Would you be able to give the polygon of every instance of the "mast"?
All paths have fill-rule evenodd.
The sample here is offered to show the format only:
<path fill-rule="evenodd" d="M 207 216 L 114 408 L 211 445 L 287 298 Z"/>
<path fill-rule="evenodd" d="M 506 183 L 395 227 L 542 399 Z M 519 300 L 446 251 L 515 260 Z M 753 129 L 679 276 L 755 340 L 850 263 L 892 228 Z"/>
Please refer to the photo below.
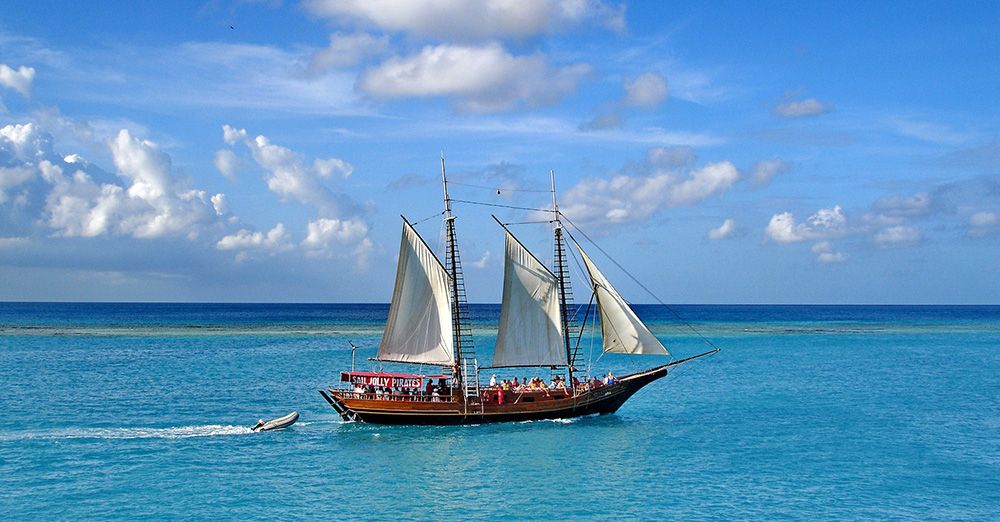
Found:
<path fill-rule="evenodd" d="M 465 380 L 462 374 L 463 362 L 463 348 L 469 347 L 467 351 L 472 351 L 471 331 L 468 326 L 469 314 L 466 304 L 465 290 L 455 229 L 455 217 L 452 213 L 451 202 L 448 192 L 444 153 L 441 154 L 441 173 L 444 199 L 447 249 L 446 256 L 446 268 L 451 276 L 451 306 L 454 344 L 454 354 L 455 364 L 453 368 L 453 375 L 457 384 Z"/>
<path fill-rule="evenodd" d="M 567 368 L 567 384 L 571 387 L 573 381 L 574 359 L 571 352 L 571 337 L 569 317 L 570 307 L 567 298 L 568 292 L 567 285 L 568 274 L 566 265 L 563 232 L 557 203 L 554 178 L 554 170 L 550 170 L 551 189 L 554 220 L 555 252 L 555 274 L 558 279 L 561 324 L 566 354 Z"/>

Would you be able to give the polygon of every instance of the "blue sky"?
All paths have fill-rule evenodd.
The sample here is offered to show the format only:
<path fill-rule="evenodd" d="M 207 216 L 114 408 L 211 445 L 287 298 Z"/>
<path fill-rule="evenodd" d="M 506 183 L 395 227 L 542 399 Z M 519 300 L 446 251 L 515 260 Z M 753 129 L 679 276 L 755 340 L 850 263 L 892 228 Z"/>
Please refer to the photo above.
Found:
<path fill-rule="evenodd" d="M 569 217 L 665 301 L 683 303 L 997 303 L 1000 282 L 1000 7 L 991 2 L 933 3 L 602 2 L 594 0 L 504 1 L 121 2 L 90 6 L 59 2 L 6 2 L 0 9 L 0 300 L 387 302 L 391 293 L 401 214 L 416 222 L 440 213 L 439 154 L 445 153 L 454 197 L 525 208 L 547 206 L 548 171 L 555 170 L 561 207 Z M 489 213 L 508 221 L 529 221 L 538 217 L 515 209 L 456 204 L 470 300 L 495 303 L 501 289 L 503 237 Z M 551 259 L 551 241 L 545 225 L 515 225 L 513 230 L 543 259 Z M 638 303 L 653 300 L 596 255 L 626 297 Z M 432 245 L 439 244 L 441 222 L 431 218 L 417 227 Z"/>

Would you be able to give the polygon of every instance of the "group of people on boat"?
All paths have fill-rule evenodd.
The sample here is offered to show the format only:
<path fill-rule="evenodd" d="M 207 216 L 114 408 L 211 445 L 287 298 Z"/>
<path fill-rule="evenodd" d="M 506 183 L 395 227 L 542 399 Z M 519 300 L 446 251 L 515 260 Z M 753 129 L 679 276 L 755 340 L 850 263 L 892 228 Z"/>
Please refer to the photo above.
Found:
<path fill-rule="evenodd" d="M 427 385 L 422 389 L 418 388 L 378 386 L 369 385 L 365 386 L 356 385 L 353 389 L 358 398 L 372 400 L 434 402 L 447 401 L 451 400 L 452 390 L 446 380 L 442 378 L 435 384 L 434 379 L 427 379 Z"/>
<path fill-rule="evenodd" d="M 491 375 L 489 385 L 483 392 L 484 399 L 489 403 L 489 398 L 495 397 L 497 404 L 504 404 L 505 400 L 509 393 L 539 395 L 548 398 L 563 396 L 570 396 L 592 390 L 601 387 L 615 384 L 617 380 L 611 371 L 603 379 L 595 376 L 591 379 L 579 380 L 576 376 L 572 376 L 572 384 L 568 385 L 565 378 L 560 375 L 555 375 L 548 384 L 541 378 L 536 376 L 531 378 L 524 377 L 520 382 L 517 377 L 510 379 L 498 379 L 496 374 Z"/>

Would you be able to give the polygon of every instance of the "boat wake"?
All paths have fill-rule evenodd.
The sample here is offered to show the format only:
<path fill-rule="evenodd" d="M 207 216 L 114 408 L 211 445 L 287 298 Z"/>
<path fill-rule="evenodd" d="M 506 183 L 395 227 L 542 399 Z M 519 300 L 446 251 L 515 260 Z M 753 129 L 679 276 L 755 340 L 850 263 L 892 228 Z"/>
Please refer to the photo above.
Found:
<path fill-rule="evenodd" d="M 179 439 L 197 437 L 211 437 L 249 434 L 253 433 L 249 427 L 232 425 L 202 425 L 198 426 L 185 426 L 162 428 L 128 427 L 110 428 L 73 428 L 54 430 L 13 432 L 5 433 L 0 432 L 0 441 L 31 440 L 90 439 Z"/>

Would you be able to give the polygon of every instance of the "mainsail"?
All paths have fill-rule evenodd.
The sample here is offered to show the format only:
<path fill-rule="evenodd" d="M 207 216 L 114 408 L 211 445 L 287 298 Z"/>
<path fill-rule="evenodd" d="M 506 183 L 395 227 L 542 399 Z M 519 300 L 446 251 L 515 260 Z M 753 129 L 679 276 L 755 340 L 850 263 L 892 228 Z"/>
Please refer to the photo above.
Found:
<path fill-rule="evenodd" d="M 508 230 L 506 238 L 503 294 L 499 328 L 493 362 L 493 367 L 534 366 L 554 366 L 567 364 L 566 353 L 563 342 L 557 277 L 519 242 Z"/>
<path fill-rule="evenodd" d="M 670 354 L 666 349 L 638 317 L 578 244 L 578 249 L 584 261 L 594 289 L 601 319 L 604 352 L 636 354 Z"/>
<path fill-rule="evenodd" d="M 400 362 L 434 364 L 449 366 L 454 363 L 452 310 L 449 291 L 451 279 L 447 271 L 411 225 L 404 219 L 403 229 L 395 285 L 387 323 L 376 356 L 377 360 Z"/>

